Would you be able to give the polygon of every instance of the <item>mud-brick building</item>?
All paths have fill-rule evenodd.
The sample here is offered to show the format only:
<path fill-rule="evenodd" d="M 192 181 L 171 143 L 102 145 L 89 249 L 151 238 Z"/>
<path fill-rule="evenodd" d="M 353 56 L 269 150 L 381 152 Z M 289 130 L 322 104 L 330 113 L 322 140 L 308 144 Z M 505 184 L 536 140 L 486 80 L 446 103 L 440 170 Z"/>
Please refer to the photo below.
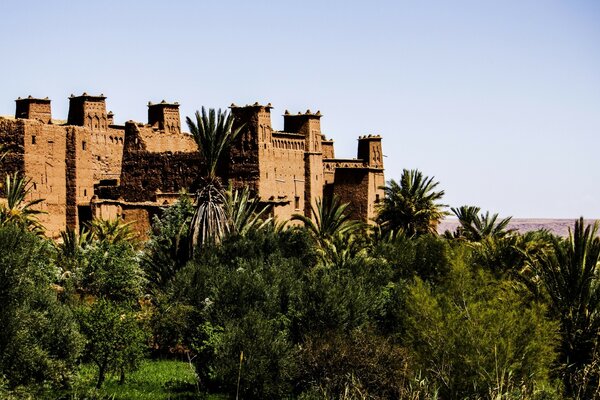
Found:
<path fill-rule="evenodd" d="M 106 97 L 83 94 L 79 96 L 71 95 L 67 120 L 52 119 L 51 100 L 31 97 L 16 100 L 15 117 L 0 117 L 0 143 L 10 151 L 0 167 L 0 174 L 19 172 L 31 179 L 31 199 L 44 199 L 39 206 L 44 213 L 40 218 L 50 236 L 55 237 L 67 227 L 77 229 L 94 217 L 134 221 L 140 233 L 149 229 L 152 216 L 177 199 L 182 189 L 192 193 L 197 190 L 203 163 L 193 136 L 182 131 L 178 103 L 148 103 L 148 123 L 129 121 L 122 125 L 114 124 L 114 114 L 106 110 Z M 311 207 L 318 199 L 337 195 L 345 202 L 351 203 L 351 210 L 356 218 L 369 222 L 374 217 L 376 204 L 383 195 L 381 187 L 384 183 L 381 137 L 369 135 L 359 138 L 357 159 L 335 159 L 334 143 L 322 134 L 320 124 L 321 112 L 292 113 L 284 112 L 284 131 L 274 131 L 271 124 L 271 104 L 243 106 L 231 105 L 235 128 L 242 126 L 242 131 L 219 170 L 221 178 L 235 187 L 249 186 L 264 204 L 270 204 L 273 216 L 286 221 L 296 212 L 311 216 Z"/>

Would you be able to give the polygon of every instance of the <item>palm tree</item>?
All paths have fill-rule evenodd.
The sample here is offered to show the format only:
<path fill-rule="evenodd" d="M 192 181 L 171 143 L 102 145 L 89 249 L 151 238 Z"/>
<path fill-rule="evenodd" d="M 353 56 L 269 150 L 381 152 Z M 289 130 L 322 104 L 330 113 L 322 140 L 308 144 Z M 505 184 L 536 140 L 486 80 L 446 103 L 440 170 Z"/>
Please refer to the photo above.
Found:
<path fill-rule="evenodd" d="M 478 242 L 490 237 L 497 238 L 502 238 L 515 231 L 506 229 L 512 218 L 508 217 L 498 221 L 498 214 L 494 214 L 490 215 L 489 212 L 479 214 L 481 208 L 473 206 L 460 206 L 462 207 L 450 209 L 457 217 L 461 226 L 457 230 L 456 237 L 463 237 L 468 240 Z"/>
<path fill-rule="evenodd" d="M 250 192 L 247 186 L 240 190 L 235 190 L 230 187 L 225 194 L 226 200 L 225 205 L 225 209 L 229 225 L 229 233 L 242 236 L 247 235 L 250 231 L 263 228 L 271 222 L 271 218 L 264 218 L 270 206 L 260 207 L 260 199 L 257 197 L 251 197 Z"/>
<path fill-rule="evenodd" d="M 199 151 L 205 164 L 205 173 L 202 187 L 197 194 L 197 201 L 196 210 L 191 223 L 191 238 L 190 242 L 192 254 L 197 247 L 209 242 L 217 242 L 230 230 L 225 209 L 226 198 L 220 181 L 217 176 L 217 167 L 222 156 L 227 153 L 231 144 L 241 131 L 242 127 L 233 130 L 233 117 L 225 111 L 209 109 L 208 114 L 203 106 L 202 113 L 195 111 L 195 123 L 190 117 L 186 117 L 187 124 L 198 146 Z"/>
<path fill-rule="evenodd" d="M 118 219 L 109 220 L 99 219 L 94 219 L 88 225 L 91 239 L 103 242 L 114 244 L 114 243 L 127 242 L 133 245 L 137 242 L 138 236 L 131 228 L 133 222 L 125 223 Z"/>
<path fill-rule="evenodd" d="M 42 211 L 34 209 L 35 206 L 44 201 L 44 199 L 38 199 L 30 201 L 26 201 L 26 197 L 31 193 L 31 180 L 23 177 L 15 172 L 13 175 L 7 174 L 3 189 L 6 195 L 6 204 L 0 204 L 0 225 L 14 224 L 22 227 L 42 236 L 44 229 L 37 217 Z"/>
<path fill-rule="evenodd" d="M 342 203 L 338 196 L 334 196 L 331 200 L 322 201 L 321 199 L 316 199 L 316 210 L 311 204 L 311 209 L 314 220 L 301 214 L 294 214 L 291 220 L 298 220 L 303 222 L 305 227 L 317 241 L 319 254 L 326 264 L 338 267 L 344 267 L 351 260 L 357 256 L 364 247 L 360 245 L 356 233 L 366 226 L 360 221 L 351 219 L 350 214 L 346 212 L 350 203 Z"/>
<path fill-rule="evenodd" d="M 442 209 L 448 206 L 437 202 L 444 196 L 444 191 L 434 191 L 439 183 L 424 175 L 419 170 L 410 170 L 404 169 L 399 183 L 393 180 L 389 181 L 387 186 L 382 187 L 386 195 L 379 207 L 379 213 L 376 220 L 382 227 L 384 232 L 402 230 L 410 236 L 428 233 L 436 233 L 437 226 L 447 213 Z"/>
<path fill-rule="evenodd" d="M 552 250 L 538 257 L 534 265 L 550 298 L 552 308 L 556 316 L 560 319 L 562 339 L 561 348 L 561 359 L 571 372 L 588 364 L 591 360 L 600 332 L 600 280 L 598 279 L 600 258 L 600 239 L 598 235 L 598 221 L 593 225 L 584 226 L 584 219 L 580 218 L 575 224 L 572 233 L 569 229 L 569 236 L 566 241 L 555 237 L 551 240 Z"/>
<path fill-rule="evenodd" d="M 301 214 L 294 214 L 291 220 L 299 220 L 303 222 L 305 226 L 315 237 L 321 243 L 338 235 L 347 235 L 355 232 L 363 226 L 361 222 L 351 219 L 350 214 L 345 212 L 350 203 L 342 203 L 338 196 L 334 196 L 330 201 L 316 200 L 316 210 L 311 204 L 311 210 L 315 221 Z"/>

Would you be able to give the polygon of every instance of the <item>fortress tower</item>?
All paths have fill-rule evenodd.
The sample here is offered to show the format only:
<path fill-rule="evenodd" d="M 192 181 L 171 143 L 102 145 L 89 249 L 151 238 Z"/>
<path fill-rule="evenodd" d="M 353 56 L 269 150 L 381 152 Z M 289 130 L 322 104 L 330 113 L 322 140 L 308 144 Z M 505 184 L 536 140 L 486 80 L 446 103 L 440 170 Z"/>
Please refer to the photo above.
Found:
<path fill-rule="evenodd" d="M 357 158 L 363 160 L 369 167 L 376 168 L 383 168 L 383 158 L 381 142 L 381 136 L 377 135 L 369 135 L 367 136 L 363 136 L 358 139 L 358 147 Z"/>
<path fill-rule="evenodd" d="M 234 119 L 233 130 L 243 127 L 232 147 L 230 155 L 231 162 L 226 167 L 228 177 L 231 184 L 238 188 L 246 185 L 263 199 L 270 198 L 271 188 L 269 184 L 269 176 L 274 180 L 274 173 L 271 153 L 272 145 L 271 104 L 263 105 L 256 103 L 252 105 L 240 106 L 232 104 L 230 108 Z"/>
<path fill-rule="evenodd" d="M 177 102 L 173 103 L 168 103 L 163 100 L 159 103 L 155 104 L 148 102 L 148 124 L 164 132 L 176 134 L 181 133 L 181 127 L 179 105 Z"/>
<path fill-rule="evenodd" d="M 47 98 L 42 99 L 29 96 L 23 99 L 19 98 L 16 100 L 16 107 L 15 118 L 20 119 L 34 119 L 46 124 L 51 124 L 51 101 Z"/>
<path fill-rule="evenodd" d="M 321 112 L 313 113 L 308 109 L 304 114 L 299 113 L 295 115 L 289 114 L 284 114 L 284 132 L 297 133 L 303 135 L 305 139 L 304 164 L 304 215 L 312 219 L 311 205 L 316 208 L 316 200 L 323 198 L 323 187 L 324 183 L 323 172 L 323 164 L 322 137 L 320 124 Z"/>
<path fill-rule="evenodd" d="M 83 126 L 93 131 L 103 131 L 107 129 L 109 124 L 105 101 L 106 97 L 102 95 L 98 96 L 89 95 L 85 92 L 80 96 L 75 96 L 71 95 L 69 99 L 70 101 L 67 125 Z"/>

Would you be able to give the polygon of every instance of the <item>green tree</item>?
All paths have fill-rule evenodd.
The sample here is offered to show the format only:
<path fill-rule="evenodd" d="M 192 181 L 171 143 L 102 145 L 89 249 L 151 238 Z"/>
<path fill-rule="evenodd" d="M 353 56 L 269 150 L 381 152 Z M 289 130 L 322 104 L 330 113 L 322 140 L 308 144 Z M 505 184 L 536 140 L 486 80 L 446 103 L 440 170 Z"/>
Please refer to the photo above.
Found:
<path fill-rule="evenodd" d="M 543 304 L 524 300 L 521 290 L 515 288 L 515 283 L 507 280 L 497 279 L 487 272 L 470 266 L 468 256 L 464 249 L 455 254 L 452 270 L 443 284 L 434 286 L 417 279 L 407 290 L 407 298 L 404 304 L 406 329 L 403 341 L 415 358 L 415 369 L 420 369 L 439 387 L 441 398 L 486 398 L 494 393 L 512 398 L 527 398 L 536 390 L 548 390 L 547 394 L 552 394 L 554 390 L 551 384 L 551 367 L 556 358 L 556 347 L 558 340 L 558 325 L 546 317 L 546 310 Z"/>
<path fill-rule="evenodd" d="M 89 234 L 92 240 L 111 243 L 111 244 L 123 242 L 128 243 L 132 245 L 136 244 L 138 235 L 131 229 L 132 222 L 124 223 L 118 219 L 107 220 L 101 219 L 93 219 L 89 224 Z"/>
<path fill-rule="evenodd" d="M 194 213 L 194 206 L 188 194 L 182 194 L 174 204 L 165 208 L 160 216 L 154 216 L 150 238 L 146 243 L 142 261 L 142 265 L 152 290 L 164 291 L 178 271 L 183 268 L 189 259 L 189 239 L 190 223 Z"/>
<path fill-rule="evenodd" d="M 600 282 L 598 278 L 600 257 L 600 239 L 598 235 L 598 223 L 587 225 L 581 217 L 574 225 L 574 229 L 570 232 L 567 240 L 554 237 L 551 242 L 552 250 L 538 257 L 534 265 L 549 296 L 551 305 L 555 315 L 560 321 L 562 341 L 561 346 L 561 360 L 567 371 L 566 383 L 572 393 L 576 389 L 570 379 L 571 374 L 591 363 L 600 333 Z"/>
<path fill-rule="evenodd" d="M 494 214 L 490 215 L 489 212 L 479 214 L 481 208 L 473 206 L 460 206 L 462 207 L 450 209 L 457 217 L 460 225 L 455 235 L 457 237 L 463 237 L 471 241 L 481 241 L 486 238 L 502 238 L 510 234 L 515 231 L 506 228 L 513 217 L 508 217 L 498 221 L 498 214 Z"/>
<path fill-rule="evenodd" d="M 127 307 L 123 307 L 112 301 L 104 299 L 99 299 L 90 305 L 79 310 L 80 327 L 86 338 L 85 356 L 97 366 L 98 374 L 96 388 L 100 388 L 105 380 L 107 373 L 114 372 L 120 374 L 120 384 L 125 383 L 125 372 L 137 369 L 146 349 L 146 337 L 137 314 Z"/>
<path fill-rule="evenodd" d="M 193 253 L 197 247 L 209 242 L 219 242 L 229 229 L 229 223 L 225 210 L 226 200 L 222 185 L 217 175 L 217 167 L 222 157 L 227 154 L 232 143 L 238 135 L 242 127 L 233 130 L 233 117 L 225 111 L 209 109 L 208 114 L 202 106 L 202 113 L 196 110 L 195 121 L 188 117 L 186 119 L 187 124 L 196 142 L 205 167 L 205 172 L 202 187 L 197 194 L 197 201 L 196 210 L 191 222 L 191 252 Z"/>
<path fill-rule="evenodd" d="M 444 191 L 434 191 L 440 183 L 424 175 L 419 170 L 410 170 L 404 169 L 399 183 L 393 180 L 389 181 L 387 186 L 383 187 L 385 195 L 379 207 L 379 211 L 376 221 L 381 225 L 384 232 L 402 230 L 409 236 L 431 233 L 436 233 L 437 226 L 447 213 L 443 209 L 448 206 L 437 202 L 444 196 Z"/>
<path fill-rule="evenodd" d="M 97 297 L 107 298 L 119 302 L 135 302 L 142 296 L 145 279 L 144 273 L 139 264 L 138 255 L 127 242 L 122 241 L 114 243 L 103 241 L 87 247 L 85 255 L 86 261 L 80 271 L 79 286 L 84 293 Z"/>
<path fill-rule="evenodd" d="M 225 194 L 226 196 L 225 209 L 227 217 L 229 221 L 229 228 L 230 234 L 245 236 L 252 230 L 261 229 L 265 227 L 272 222 L 272 218 L 265 218 L 269 206 L 260 207 L 260 199 L 257 197 L 252 197 L 247 186 L 240 190 L 235 190 L 230 187 Z"/>
<path fill-rule="evenodd" d="M 17 225 L 0 226 L 0 375 L 5 377 L 9 389 L 18 385 L 45 384 L 56 387 L 67 385 L 74 370 L 84 341 L 78 331 L 76 321 L 69 308 L 59 302 L 53 284 L 57 274 L 56 268 L 50 263 L 52 250 L 52 244 Z"/>

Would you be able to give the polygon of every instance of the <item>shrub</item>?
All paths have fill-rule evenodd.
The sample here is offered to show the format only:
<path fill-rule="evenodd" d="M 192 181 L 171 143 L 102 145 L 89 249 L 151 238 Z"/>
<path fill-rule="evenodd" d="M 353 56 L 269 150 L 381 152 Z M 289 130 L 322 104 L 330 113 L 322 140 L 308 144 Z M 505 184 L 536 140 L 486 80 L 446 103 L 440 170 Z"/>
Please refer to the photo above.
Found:
<path fill-rule="evenodd" d="M 514 282 L 494 279 L 489 273 L 476 269 L 470 269 L 465 263 L 464 255 L 459 252 L 454 262 L 453 269 L 444 285 L 435 288 L 419 279 L 408 288 L 408 297 L 406 301 L 406 346 L 412 350 L 419 368 L 440 387 L 442 398 L 461 398 L 471 396 L 484 396 L 508 383 L 522 393 L 531 393 L 550 386 L 551 365 L 556 361 L 556 349 L 558 337 L 558 327 L 556 323 L 547 319 L 545 307 L 541 304 L 525 302 L 521 296 L 522 290 L 516 290 Z"/>
<path fill-rule="evenodd" d="M 79 285 L 84 292 L 97 297 L 104 297 L 116 301 L 137 301 L 141 296 L 145 280 L 143 272 L 140 267 L 137 255 L 129 243 L 123 241 L 114 243 L 100 241 L 87 247 L 85 254 L 86 261 L 83 268 L 79 271 L 80 277 Z"/>
<path fill-rule="evenodd" d="M 403 396 L 408 379 L 411 374 L 407 360 L 407 351 L 370 329 L 356 329 L 349 334 L 334 332 L 315 333 L 307 337 L 299 353 L 299 387 L 310 392 L 320 392 L 332 397 L 342 397 L 348 388 L 358 386 L 363 394 L 368 394 L 369 398 L 392 399 L 404 398 Z"/>
<path fill-rule="evenodd" d="M 0 332 L 0 376 L 4 375 L 7 387 L 47 382 L 58 387 L 68 383 L 82 346 L 82 339 L 78 332 L 76 323 L 69 309 L 58 302 L 55 291 L 51 288 L 52 281 L 56 276 L 56 269 L 49 264 L 51 247 L 48 242 L 16 227 L 0 227 Z"/>

